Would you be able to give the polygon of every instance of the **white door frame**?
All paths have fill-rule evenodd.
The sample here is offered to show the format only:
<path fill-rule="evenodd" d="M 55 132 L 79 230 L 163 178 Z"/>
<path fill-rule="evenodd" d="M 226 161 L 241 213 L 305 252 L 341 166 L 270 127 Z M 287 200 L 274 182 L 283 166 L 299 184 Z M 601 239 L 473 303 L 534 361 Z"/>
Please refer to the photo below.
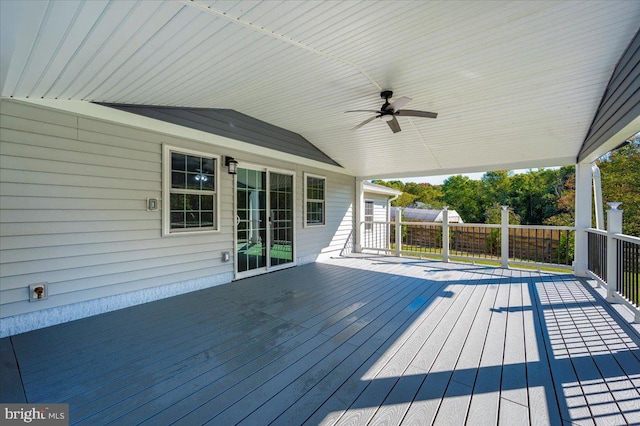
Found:
<path fill-rule="evenodd" d="M 234 258 L 234 279 L 239 279 L 292 267 L 297 265 L 296 256 L 296 220 L 297 216 L 296 191 L 296 172 L 291 170 L 281 169 L 245 162 L 239 162 L 238 169 L 247 169 L 266 173 L 266 194 L 265 201 L 267 209 L 266 240 L 264 243 L 266 246 L 266 266 L 246 271 L 238 272 L 238 265 L 238 201 L 237 197 L 238 185 L 237 175 L 234 175 L 233 182 L 233 200 Z M 271 205 L 270 195 L 271 191 L 271 173 L 276 173 L 288 175 L 292 176 L 292 261 L 285 264 L 272 266 L 270 257 L 271 237 L 271 216 L 269 212 Z"/>

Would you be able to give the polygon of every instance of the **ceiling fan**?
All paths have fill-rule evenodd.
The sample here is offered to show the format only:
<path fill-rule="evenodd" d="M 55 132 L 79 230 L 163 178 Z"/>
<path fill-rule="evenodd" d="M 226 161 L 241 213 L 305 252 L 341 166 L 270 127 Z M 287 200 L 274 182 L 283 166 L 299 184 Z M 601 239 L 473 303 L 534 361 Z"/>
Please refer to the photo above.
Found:
<path fill-rule="evenodd" d="M 432 118 L 434 119 L 437 117 L 437 113 L 415 110 L 401 110 L 400 108 L 412 100 L 411 98 L 406 97 L 402 97 L 391 103 L 389 103 L 389 98 L 393 97 L 393 92 L 389 90 L 381 91 L 380 97 L 386 100 L 379 111 L 373 110 L 360 110 L 346 111 L 347 113 L 352 112 L 371 112 L 377 114 L 372 117 L 364 121 L 353 128 L 351 130 L 355 131 L 370 122 L 378 118 L 379 118 L 386 122 L 394 134 L 401 131 L 399 123 L 396 118 L 396 116 L 406 116 Z"/>

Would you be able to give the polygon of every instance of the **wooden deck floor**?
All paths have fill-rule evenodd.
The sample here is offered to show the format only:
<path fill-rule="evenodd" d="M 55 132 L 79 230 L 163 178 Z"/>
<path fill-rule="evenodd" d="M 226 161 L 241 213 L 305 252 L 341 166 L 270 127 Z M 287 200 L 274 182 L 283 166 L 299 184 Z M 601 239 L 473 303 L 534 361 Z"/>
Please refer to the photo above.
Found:
<path fill-rule="evenodd" d="M 376 424 L 508 425 L 543 424 L 640 424 L 640 354 L 637 335 L 595 295 L 594 291 L 572 276 L 510 270 L 410 259 L 375 257 L 338 259 L 307 265 L 12 337 L 28 402 L 69 403 L 72 424 L 150 424 L 219 425 Z"/>

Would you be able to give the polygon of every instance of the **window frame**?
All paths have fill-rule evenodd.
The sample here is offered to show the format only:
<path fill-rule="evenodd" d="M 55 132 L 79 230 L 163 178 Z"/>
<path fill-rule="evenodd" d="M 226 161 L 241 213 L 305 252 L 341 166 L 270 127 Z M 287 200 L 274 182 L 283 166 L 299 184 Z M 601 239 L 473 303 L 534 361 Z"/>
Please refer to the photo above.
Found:
<path fill-rule="evenodd" d="M 304 195 L 303 223 L 305 228 L 312 228 L 325 227 L 327 222 L 327 178 L 324 176 L 304 172 L 303 175 L 304 183 L 303 187 Z M 323 182 L 323 194 L 324 198 L 322 200 L 318 199 L 312 199 L 308 198 L 308 178 L 321 179 Z M 318 223 L 309 222 L 308 217 L 308 202 L 322 203 L 323 210 L 322 211 L 322 221 Z"/>
<path fill-rule="evenodd" d="M 364 202 L 364 230 L 367 231 L 373 231 L 373 224 L 375 217 L 375 200 L 371 199 L 365 199 Z M 369 215 L 367 213 L 367 205 L 371 205 L 371 214 Z M 370 220 L 367 220 L 367 216 L 369 216 Z"/>
<path fill-rule="evenodd" d="M 213 153 L 193 150 L 175 146 L 163 144 L 162 161 L 162 236 L 195 235 L 193 234 L 220 233 L 220 168 L 221 156 Z M 172 191 L 174 193 L 184 193 L 213 195 L 215 205 L 213 211 L 214 216 L 213 220 L 214 226 L 205 228 L 199 227 L 175 229 L 171 229 L 171 209 L 170 200 Z M 205 158 L 210 158 L 215 160 L 214 171 L 214 191 L 202 190 L 191 190 L 175 191 L 171 186 L 172 182 L 171 153 L 175 153 Z"/>

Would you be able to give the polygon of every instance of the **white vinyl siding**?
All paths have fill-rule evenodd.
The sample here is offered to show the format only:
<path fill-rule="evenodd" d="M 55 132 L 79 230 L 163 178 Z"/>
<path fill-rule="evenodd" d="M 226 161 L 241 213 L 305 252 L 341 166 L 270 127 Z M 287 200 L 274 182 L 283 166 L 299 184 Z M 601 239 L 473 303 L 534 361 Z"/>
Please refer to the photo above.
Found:
<path fill-rule="evenodd" d="M 288 169 L 296 173 L 296 257 L 299 264 L 314 261 L 320 254 L 339 254 L 351 232 L 355 181 L 354 177 L 264 157 L 244 152 L 120 124 L 49 109 L 24 102 L 2 99 L 0 119 L 0 317 L 4 318 L 109 297 L 119 297 L 141 290 L 154 292 L 164 285 L 197 281 L 214 284 L 232 280 L 233 262 L 222 262 L 222 251 L 234 251 L 233 177 L 224 171 L 218 173 L 217 188 L 219 203 L 218 233 L 195 232 L 176 238 L 162 238 L 162 210 L 146 211 L 146 198 L 162 199 L 162 144 L 190 151 L 231 156 L 268 167 Z M 304 228 L 303 173 L 325 174 L 327 183 L 325 227 Z M 40 302 L 28 302 L 28 284 L 48 282 L 49 298 Z M 49 311 L 44 318 L 33 320 L 51 326 Z M 96 312 L 78 312 L 72 318 L 87 316 Z"/>
<path fill-rule="evenodd" d="M 0 196 L 2 243 L 1 288 L 2 318 L 8 316 L 220 274 L 230 271 L 230 265 L 221 263 L 219 252 L 232 246 L 232 233 L 214 238 L 195 235 L 184 241 L 160 239 L 161 211 L 146 211 L 146 198 L 161 198 L 161 143 L 171 141 L 161 135 L 10 101 L 2 100 L 1 131 L 2 156 L 0 160 L 2 189 Z M 49 286 L 49 298 L 43 302 L 28 303 L 26 285 L 46 281 Z"/>

